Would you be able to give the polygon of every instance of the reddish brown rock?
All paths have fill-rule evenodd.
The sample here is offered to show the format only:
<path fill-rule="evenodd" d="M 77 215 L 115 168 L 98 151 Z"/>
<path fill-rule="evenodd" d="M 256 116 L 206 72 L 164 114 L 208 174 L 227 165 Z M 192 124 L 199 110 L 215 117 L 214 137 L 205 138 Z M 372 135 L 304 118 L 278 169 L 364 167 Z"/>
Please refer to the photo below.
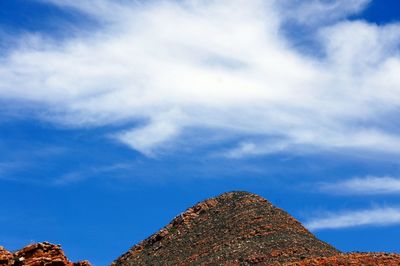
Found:
<path fill-rule="evenodd" d="M 266 200 L 256 195 L 245 192 L 231 192 L 212 199 L 207 200 L 196 205 L 175 218 L 171 223 L 157 233 L 132 248 L 111 265 L 115 266 L 160 265 L 243 265 L 261 264 L 266 265 L 300 260 L 307 258 L 322 256 L 330 256 L 340 254 L 335 248 L 317 239 L 296 220 L 284 211 L 275 207 Z"/>
<path fill-rule="evenodd" d="M 74 263 L 73 262 L 73 266 L 91 266 L 91 263 L 89 261 L 85 260 L 86 261 L 82 261 Z"/>
<path fill-rule="evenodd" d="M 376 266 L 400 266 L 400 255 L 396 254 L 380 253 L 350 253 L 348 254 L 341 254 L 336 256 L 326 257 L 321 257 L 308 259 L 297 262 L 289 263 L 284 264 L 284 266 L 357 266 L 361 265 Z"/>
<path fill-rule="evenodd" d="M 3 266 L 9 266 L 14 264 L 14 255 L 10 252 L 4 249 L 4 247 L 0 246 L 0 265 Z"/>
<path fill-rule="evenodd" d="M 9 252 L 0 250 L 0 266 L 90 266 L 90 263 L 86 261 L 74 263 L 68 260 L 61 248 L 60 245 L 55 245 L 45 242 L 40 243 L 29 245 L 18 251 L 13 254 Z"/>

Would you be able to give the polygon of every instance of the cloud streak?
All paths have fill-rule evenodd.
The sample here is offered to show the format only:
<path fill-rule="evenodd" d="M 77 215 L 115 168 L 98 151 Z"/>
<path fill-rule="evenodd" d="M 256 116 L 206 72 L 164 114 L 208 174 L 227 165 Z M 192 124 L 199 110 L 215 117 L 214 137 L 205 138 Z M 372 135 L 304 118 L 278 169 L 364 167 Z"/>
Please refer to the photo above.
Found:
<path fill-rule="evenodd" d="M 358 149 L 397 153 L 400 149 L 400 139 L 397 133 L 379 126 L 376 122 L 397 111 L 400 103 L 400 58 L 399 54 L 400 26 L 396 24 L 378 26 L 362 21 L 350 21 L 343 19 L 350 14 L 361 11 L 370 1 L 333 1 L 329 4 L 321 1 L 309 1 L 299 6 L 298 17 L 283 11 L 280 1 L 195 1 L 155 1 L 151 3 L 100 0 L 87 1 L 49 0 L 45 2 L 80 11 L 102 22 L 96 31 L 66 40 L 52 40 L 48 36 L 28 35 L 20 38 L 20 47 L 0 56 L 0 100 L 36 103 L 47 111 L 34 114 L 36 118 L 76 127 L 124 124 L 126 130 L 109 133 L 115 138 L 146 155 L 153 156 L 166 145 L 173 145 L 186 130 L 218 132 L 239 136 L 247 140 L 227 152 L 228 156 L 239 158 L 247 154 L 259 155 L 277 151 L 312 147 L 316 149 Z M 294 19 L 302 25 L 308 22 L 303 17 L 313 17 L 314 28 L 309 34 L 321 45 L 325 57 L 304 55 L 291 44 L 292 40 L 283 32 L 283 24 Z M 317 15 L 322 10 L 335 15 L 328 20 Z M 269 143 L 271 139 L 278 140 L 278 145 L 259 145 L 256 143 Z"/>
<path fill-rule="evenodd" d="M 362 178 L 354 178 L 342 181 L 335 183 L 327 183 L 321 184 L 320 189 L 322 192 L 326 192 L 334 194 L 361 195 L 369 195 L 392 194 L 400 194 L 400 179 L 388 176 L 381 177 L 369 176 Z"/>
<path fill-rule="evenodd" d="M 384 208 L 378 208 L 366 210 L 352 211 L 343 212 L 335 213 L 331 213 L 322 217 L 316 218 L 306 222 L 305 226 L 310 230 L 316 231 L 317 230 L 334 229 L 338 229 L 354 227 L 363 226 L 387 226 L 400 224 L 400 208 L 395 208 L 386 207 Z"/>
<path fill-rule="evenodd" d="M 318 0 L 303 1 L 299 1 L 297 4 L 296 1 L 287 0 L 284 1 L 285 5 L 286 16 L 293 20 L 306 25 L 311 26 L 314 24 L 318 24 L 322 22 L 329 22 L 344 18 L 347 16 L 361 12 L 364 9 L 370 4 L 371 0 L 357 0 L 349 2 L 345 0 L 327 1 L 326 2 Z"/>

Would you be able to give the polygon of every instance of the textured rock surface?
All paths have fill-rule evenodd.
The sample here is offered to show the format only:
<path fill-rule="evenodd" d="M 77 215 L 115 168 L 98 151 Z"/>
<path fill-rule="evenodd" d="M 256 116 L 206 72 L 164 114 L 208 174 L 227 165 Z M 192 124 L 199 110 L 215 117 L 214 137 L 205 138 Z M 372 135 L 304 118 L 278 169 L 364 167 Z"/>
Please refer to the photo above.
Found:
<path fill-rule="evenodd" d="M 113 263 L 114 266 L 153 265 L 177 265 L 210 264 L 241 265 L 282 263 L 301 260 L 306 258 L 336 255 L 340 253 L 331 246 L 317 239 L 296 220 L 282 210 L 275 207 L 264 199 L 256 195 L 244 192 L 231 192 L 212 199 L 207 200 L 196 205 L 175 218 L 171 223 L 157 233 L 135 246 Z"/>
<path fill-rule="evenodd" d="M 14 261 L 14 255 L 8 251 L 3 248 L 5 247 L 0 246 L 0 265 L 2 266 L 6 266 L 13 265 Z"/>
<path fill-rule="evenodd" d="M 18 251 L 13 254 L 9 252 L 4 249 L 0 248 L 0 266 L 90 266 L 89 262 L 85 261 L 74 263 L 68 260 L 64 253 L 59 245 L 55 245 L 45 242 L 40 243 L 29 245 Z"/>
<path fill-rule="evenodd" d="M 335 256 L 330 257 L 314 258 L 308 259 L 298 262 L 284 264 L 284 266 L 357 266 L 361 265 L 376 266 L 400 266 L 400 255 L 396 254 L 378 253 L 351 253 L 349 254 L 342 254 Z"/>

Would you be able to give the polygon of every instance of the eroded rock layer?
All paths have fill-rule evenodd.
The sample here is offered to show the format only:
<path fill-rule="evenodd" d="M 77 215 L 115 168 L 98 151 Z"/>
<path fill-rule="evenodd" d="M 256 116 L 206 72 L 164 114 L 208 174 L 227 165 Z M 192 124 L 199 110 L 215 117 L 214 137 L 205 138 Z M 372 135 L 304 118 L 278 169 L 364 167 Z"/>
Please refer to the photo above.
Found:
<path fill-rule="evenodd" d="M 348 254 L 342 254 L 334 256 L 328 257 L 321 257 L 306 259 L 302 261 L 284 264 L 284 266 L 357 266 L 361 265 L 370 266 L 400 266 L 400 255 L 396 254 L 380 253 L 350 253 Z"/>

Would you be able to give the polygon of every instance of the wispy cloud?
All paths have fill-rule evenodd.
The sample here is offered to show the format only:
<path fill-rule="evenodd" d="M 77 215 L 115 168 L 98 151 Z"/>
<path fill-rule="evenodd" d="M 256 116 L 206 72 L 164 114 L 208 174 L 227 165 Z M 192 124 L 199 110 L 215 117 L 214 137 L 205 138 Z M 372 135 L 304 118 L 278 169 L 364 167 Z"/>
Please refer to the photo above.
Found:
<path fill-rule="evenodd" d="M 282 142 L 283 141 L 277 142 L 270 141 L 266 142 L 258 142 L 251 141 L 247 142 L 242 142 L 238 144 L 238 146 L 228 150 L 222 153 L 225 157 L 230 158 L 239 159 L 244 157 L 253 156 L 263 155 L 276 153 L 284 150 L 288 148 L 286 143 Z"/>
<path fill-rule="evenodd" d="M 4 172 L 5 171 L 7 171 L 7 169 L 14 168 L 15 166 L 15 164 L 13 163 L 4 162 L 0 162 L 0 174 Z"/>
<path fill-rule="evenodd" d="M 78 171 L 74 172 L 70 172 L 63 175 L 57 178 L 53 179 L 50 183 L 51 185 L 58 186 L 62 186 L 69 185 L 74 183 L 78 183 L 87 179 L 91 177 L 92 176 L 87 173 Z"/>
<path fill-rule="evenodd" d="M 390 132 L 376 122 L 397 111 L 400 103 L 400 59 L 399 54 L 400 26 L 396 24 L 379 26 L 363 21 L 349 21 L 344 18 L 365 8 L 369 1 L 302 1 L 296 19 L 291 12 L 285 11 L 283 3 L 296 1 L 246 1 L 242 0 L 202 1 L 193 0 L 177 1 L 121 1 L 101 0 L 83 1 L 61 0 L 41 0 L 50 4 L 79 11 L 102 22 L 96 31 L 65 40 L 52 40 L 50 36 L 26 35 L 20 38 L 18 48 L 1 55 L 0 74 L 0 99 L 35 102 L 47 111 L 35 114 L 37 118 L 79 127 L 117 124 L 126 124 L 126 129 L 121 132 L 110 132 L 115 138 L 144 154 L 154 156 L 162 146 L 183 142 L 179 138 L 185 130 L 205 129 L 211 132 L 227 132 L 247 138 L 246 144 L 239 143 L 231 152 L 232 157 L 264 154 L 279 149 L 266 145 L 261 145 L 251 137 L 264 138 L 266 144 L 272 135 L 282 149 L 298 148 L 312 146 L 318 149 L 360 149 L 396 153 L 400 152 L 400 138 L 396 132 Z M 287 21 L 295 19 L 299 23 L 307 23 L 309 17 L 314 19 L 311 35 L 320 45 L 325 57 L 305 55 L 294 48 L 288 35 L 283 33 L 282 27 Z M 327 16 L 320 16 L 321 12 L 332 15 L 326 24 Z"/>
<path fill-rule="evenodd" d="M 312 230 L 335 229 L 354 227 L 361 226 L 386 226 L 400 224 L 400 208 L 395 208 L 385 207 L 383 208 L 377 208 L 365 210 L 347 211 L 345 212 L 331 213 L 324 216 L 312 219 L 308 221 L 305 225 L 308 229 Z"/>
<path fill-rule="evenodd" d="M 346 16 L 358 13 L 364 9 L 370 4 L 371 0 L 355 0 L 350 2 L 345 0 L 328 1 L 314 0 L 306 1 L 302 1 L 282 0 L 285 4 L 286 9 L 285 10 L 288 17 L 303 24 L 309 25 L 316 24 L 323 22 L 330 22 L 338 19 L 345 18 Z"/>
<path fill-rule="evenodd" d="M 15 171 L 23 167 L 26 167 L 26 164 L 22 162 L 10 162 L 4 161 L 6 162 L 0 162 L 0 180 L 7 180 L 11 181 L 16 179 L 14 178 L 12 178 L 10 174 L 10 173 Z"/>
<path fill-rule="evenodd" d="M 400 179 L 388 176 L 379 177 L 371 176 L 366 177 L 359 177 L 333 183 L 322 183 L 320 186 L 320 190 L 324 192 L 335 194 L 346 194 L 353 195 L 357 194 L 362 195 L 387 194 L 400 194 Z"/>
<path fill-rule="evenodd" d="M 79 183 L 92 178 L 95 176 L 100 176 L 106 174 L 112 173 L 113 175 L 120 171 L 127 171 L 133 169 L 134 165 L 131 163 L 116 163 L 114 164 L 106 165 L 102 165 L 91 167 L 69 172 L 65 174 L 55 178 L 53 178 L 50 182 L 46 182 L 46 185 L 57 186 L 65 186 L 70 185 L 75 183 Z"/>

